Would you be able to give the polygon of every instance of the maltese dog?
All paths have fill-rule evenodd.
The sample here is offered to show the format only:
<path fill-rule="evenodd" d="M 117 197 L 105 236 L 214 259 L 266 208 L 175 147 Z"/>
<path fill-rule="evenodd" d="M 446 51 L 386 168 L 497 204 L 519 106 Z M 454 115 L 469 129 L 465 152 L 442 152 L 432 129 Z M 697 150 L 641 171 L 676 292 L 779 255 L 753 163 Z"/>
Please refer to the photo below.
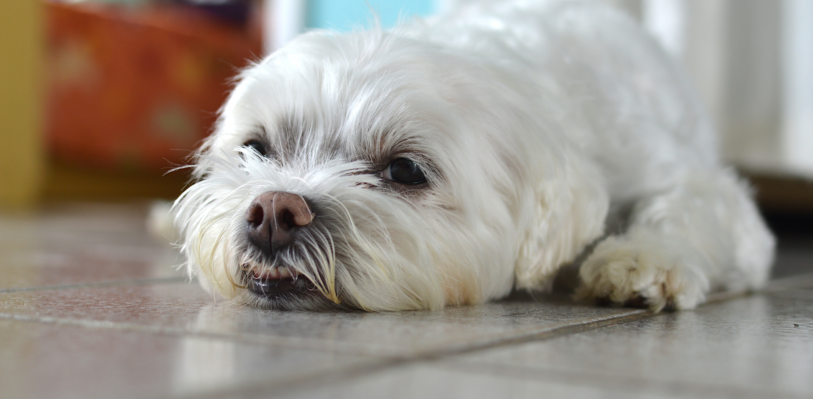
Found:
<path fill-rule="evenodd" d="M 206 289 L 257 307 L 276 309 L 318 309 L 345 308 L 379 311 L 440 308 L 489 301 L 515 290 L 547 290 L 561 267 L 578 262 L 578 298 L 624 304 L 644 304 L 653 310 L 694 308 L 712 291 L 760 288 L 767 280 L 776 242 L 758 213 L 745 182 L 719 161 L 712 126 L 674 62 L 630 18 L 601 3 L 576 1 L 530 1 L 472 5 L 431 19 L 410 21 L 390 30 L 375 29 L 341 34 L 317 30 L 300 36 L 283 48 L 241 72 L 213 133 L 195 155 L 194 182 L 176 202 L 174 210 L 188 269 Z"/>

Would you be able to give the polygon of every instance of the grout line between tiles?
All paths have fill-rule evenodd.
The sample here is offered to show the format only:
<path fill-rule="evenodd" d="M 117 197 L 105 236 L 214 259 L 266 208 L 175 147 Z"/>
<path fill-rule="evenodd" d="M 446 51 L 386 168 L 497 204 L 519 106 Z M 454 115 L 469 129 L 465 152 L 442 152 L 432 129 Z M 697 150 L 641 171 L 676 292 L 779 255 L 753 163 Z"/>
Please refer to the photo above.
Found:
<path fill-rule="evenodd" d="M 367 356 L 373 360 L 335 370 L 328 370 L 287 376 L 283 379 L 269 379 L 267 375 L 255 380 L 241 383 L 238 388 L 231 386 L 207 392 L 179 396 L 185 398 L 201 398 L 249 395 L 265 392 L 267 388 L 273 387 L 275 394 L 293 391 L 301 384 L 307 381 L 323 384 L 337 382 L 346 378 L 353 378 L 388 368 L 397 367 L 416 362 L 438 360 L 446 357 L 525 342 L 551 338 L 626 323 L 653 315 L 650 311 L 634 310 L 601 317 L 584 319 L 531 329 L 524 329 L 519 333 L 508 333 L 482 338 L 478 341 L 468 341 L 469 345 L 461 345 L 450 347 L 443 343 L 424 348 L 417 351 L 384 351 L 380 348 L 370 351 L 368 346 L 363 346 L 365 350 L 359 351 L 362 347 L 352 343 L 340 342 L 338 346 L 332 343 L 330 350 L 344 354 Z M 307 345 L 291 345 L 290 339 L 257 335 L 235 335 L 190 331 L 180 328 L 172 328 L 117 322 L 20 315 L 0 313 L 0 319 L 115 330 L 138 333 L 153 333 L 172 336 L 216 339 L 224 339 L 233 342 L 277 345 L 293 349 L 320 350 L 313 345 L 318 340 L 307 340 Z M 335 350 L 339 347 L 358 346 L 357 350 Z"/>
<path fill-rule="evenodd" d="M 298 376 L 288 376 L 283 379 L 271 379 L 265 378 L 241 383 L 238 388 L 226 387 L 203 393 L 180 396 L 181 398 L 194 399 L 253 396 L 268 396 L 269 388 L 273 387 L 274 396 L 297 390 L 300 386 L 307 382 L 310 387 L 329 384 L 381 371 L 385 369 L 403 366 L 411 363 L 440 360 L 447 357 L 538 340 L 549 339 L 564 335 L 577 333 L 630 322 L 655 315 L 648 311 L 638 310 L 605 317 L 586 320 L 576 323 L 561 323 L 557 325 L 540 328 L 533 332 L 528 332 L 500 340 L 494 339 L 455 348 L 447 348 L 443 351 L 436 348 L 427 348 L 417 352 L 413 356 L 385 357 L 378 360 L 333 371 L 323 371 L 315 373 L 305 373 Z"/>
<path fill-rule="evenodd" d="M 0 289 L 0 294 L 9 293 L 37 291 L 48 290 L 74 289 L 87 288 L 101 288 L 113 286 L 124 285 L 170 284 L 184 282 L 188 281 L 187 277 L 170 277 L 166 278 L 150 278 L 142 279 L 120 280 L 99 282 L 83 283 L 61 285 L 43 286 L 33 287 L 11 288 Z"/>
<path fill-rule="evenodd" d="M 589 327 L 590 325 L 606 323 L 631 317 L 638 318 L 657 315 L 642 309 L 632 309 L 602 317 L 577 320 L 489 335 L 480 336 L 464 342 L 442 342 L 416 350 L 412 349 L 405 350 L 386 345 L 372 346 L 368 343 L 338 342 L 326 340 L 294 337 L 283 337 L 258 334 L 234 334 L 191 330 L 180 328 L 123 322 L 38 316 L 19 315 L 11 313 L 0 313 L 0 319 L 4 319 L 93 328 L 107 328 L 126 331 L 163 334 L 177 336 L 194 336 L 205 338 L 231 340 L 237 342 L 285 347 L 293 349 L 301 349 L 367 356 L 383 356 L 395 358 L 412 358 L 435 354 L 445 355 L 478 348 L 486 348 L 504 344 L 511 344 L 528 340 L 548 338 L 556 334 L 576 333 L 588 329 L 601 327 Z M 54 289 L 67 289 L 103 287 L 131 284 L 179 283 L 187 280 L 182 277 L 175 278 L 135 280 L 7 290 L 0 290 L 0 293 Z M 813 274 L 804 276 L 773 281 L 764 289 L 755 293 L 767 293 L 813 282 Z M 708 300 L 700 307 L 751 294 L 746 290 L 709 295 Z"/>
<path fill-rule="evenodd" d="M 422 349 L 411 357 L 420 357 L 431 358 L 454 354 L 465 353 L 469 351 L 515 344 L 540 339 L 547 339 L 555 337 L 594 329 L 627 322 L 654 315 L 651 311 L 640 309 L 633 309 L 605 316 L 561 322 L 556 324 L 538 327 L 531 327 L 498 334 L 482 336 L 464 343 L 444 342 Z"/>
<path fill-rule="evenodd" d="M 410 358 L 455 353 L 473 348 L 490 347 L 506 342 L 517 342 L 542 336 L 558 331 L 565 331 L 570 328 L 610 322 L 617 319 L 636 314 L 649 314 L 644 310 L 631 310 L 601 317 L 585 318 L 548 325 L 514 330 L 509 332 L 477 336 L 462 343 L 452 342 L 440 342 L 418 349 L 403 349 L 389 345 L 377 345 L 368 343 L 342 342 L 321 339 L 286 337 L 258 334 L 233 333 L 193 330 L 182 328 L 123 322 L 86 319 L 77 319 L 46 316 L 23 315 L 10 313 L 0 313 L 0 319 L 12 320 L 99 329 L 107 329 L 140 333 L 151 333 L 182 337 L 192 337 L 227 340 L 233 342 L 315 351 L 321 351 L 352 355 L 397 358 Z"/>
<path fill-rule="evenodd" d="M 394 353 L 389 347 L 378 347 L 347 342 L 333 342 L 321 340 L 274 336 L 258 334 L 222 333 L 216 332 L 190 330 L 185 328 L 100 320 L 62 318 L 47 316 L 36 316 L 5 313 L 0 313 L 0 320 L 6 320 L 52 324 L 60 326 L 70 326 L 95 329 L 104 329 L 123 332 L 146 333 L 186 338 L 218 339 L 236 343 L 262 345 L 293 349 L 330 352 L 342 354 L 368 356 L 372 355 L 393 357 L 406 356 L 402 353 Z"/>
<path fill-rule="evenodd" d="M 296 391 L 302 383 L 309 383 L 313 386 L 322 386 L 380 371 L 423 361 L 435 361 L 443 358 L 532 341 L 552 339 L 561 336 L 599 329 L 661 315 L 667 313 L 655 313 L 645 310 L 634 310 L 629 312 L 577 323 L 563 323 L 534 331 L 528 331 L 524 334 L 505 334 L 501 339 L 495 337 L 455 348 L 426 348 L 410 357 L 398 357 L 333 371 L 326 371 L 280 380 L 266 380 L 242 383 L 239 388 L 225 388 L 201 394 L 181 396 L 190 399 L 199 399 L 241 396 L 268 396 L 268 389 L 272 387 L 275 395 Z M 807 285 L 813 281 L 813 274 L 772 281 L 762 290 L 755 292 L 756 294 L 774 292 L 784 289 Z M 751 294 L 748 289 L 710 295 L 701 308 L 710 305 Z"/>

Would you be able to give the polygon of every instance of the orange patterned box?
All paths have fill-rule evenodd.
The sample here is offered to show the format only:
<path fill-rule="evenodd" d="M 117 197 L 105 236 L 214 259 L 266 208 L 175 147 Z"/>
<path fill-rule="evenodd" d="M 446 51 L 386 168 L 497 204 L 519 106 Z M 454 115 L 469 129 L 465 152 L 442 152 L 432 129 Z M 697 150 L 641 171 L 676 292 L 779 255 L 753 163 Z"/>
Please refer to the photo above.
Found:
<path fill-rule="evenodd" d="M 230 89 L 230 80 L 237 70 L 260 53 L 260 43 L 243 28 L 225 23 L 189 8 L 130 8 L 47 3 L 47 66 L 48 76 L 46 140 L 50 155 L 55 159 L 73 165 L 118 170 L 124 169 L 163 172 L 181 162 L 209 132 L 216 118 L 216 113 Z"/>

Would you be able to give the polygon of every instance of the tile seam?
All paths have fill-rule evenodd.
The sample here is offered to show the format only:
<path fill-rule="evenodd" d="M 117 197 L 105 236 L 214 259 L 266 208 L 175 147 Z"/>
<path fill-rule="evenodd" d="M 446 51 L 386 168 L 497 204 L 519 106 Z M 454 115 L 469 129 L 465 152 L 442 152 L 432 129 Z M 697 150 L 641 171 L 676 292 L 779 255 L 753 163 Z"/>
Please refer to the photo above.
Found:
<path fill-rule="evenodd" d="M 70 289 L 93 288 L 102 288 L 106 287 L 131 284 L 135 285 L 166 284 L 179 283 L 188 281 L 188 277 L 170 277 L 166 278 L 151 278 L 141 279 L 119 280 L 104 281 L 100 282 L 82 283 L 59 285 L 32 287 L 8 288 L 0 289 L 0 294 L 37 291 L 57 290 Z"/>
<path fill-rule="evenodd" d="M 431 348 L 419 352 L 412 356 L 402 357 L 382 357 L 375 361 L 335 371 L 323 371 L 316 373 L 301 375 L 295 378 L 264 380 L 257 379 L 253 381 L 241 383 L 238 387 L 226 387 L 210 392 L 179 396 L 185 399 L 198 399 L 251 396 L 261 395 L 266 397 L 269 388 L 273 387 L 274 392 L 273 396 L 293 392 L 300 390 L 299 386 L 308 383 L 308 387 L 321 386 L 393 368 L 421 362 L 434 362 L 443 358 L 535 340 L 549 339 L 567 334 L 593 330 L 614 325 L 630 322 L 655 315 L 651 312 L 641 310 L 608 317 L 597 320 L 593 319 L 579 323 L 563 324 L 556 328 L 549 328 L 544 331 L 524 334 L 509 340 L 485 343 L 479 345 L 438 352 Z"/>
<path fill-rule="evenodd" d="M 465 351 L 471 348 L 488 347 L 507 342 L 519 342 L 526 339 L 533 339 L 570 328 L 577 328 L 598 323 L 611 323 L 616 320 L 633 315 L 650 313 L 643 310 L 630 311 L 597 318 L 582 319 L 499 334 L 475 336 L 465 344 L 455 345 L 447 341 L 431 345 L 424 348 L 401 350 L 389 345 L 380 345 L 374 346 L 352 342 L 338 342 L 326 340 L 239 333 L 233 334 L 205 331 L 188 330 L 183 328 L 124 322 L 87 319 L 76 319 L 47 316 L 25 315 L 0 312 L 0 319 L 97 329 L 105 329 L 113 331 L 159 334 L 180 337 L 193 337 L 223 340 L 239 343 L 272 346 L 294 349 L 329 352 L 352 355 L 384 357 L 399 359 L 404 359 Z"/>

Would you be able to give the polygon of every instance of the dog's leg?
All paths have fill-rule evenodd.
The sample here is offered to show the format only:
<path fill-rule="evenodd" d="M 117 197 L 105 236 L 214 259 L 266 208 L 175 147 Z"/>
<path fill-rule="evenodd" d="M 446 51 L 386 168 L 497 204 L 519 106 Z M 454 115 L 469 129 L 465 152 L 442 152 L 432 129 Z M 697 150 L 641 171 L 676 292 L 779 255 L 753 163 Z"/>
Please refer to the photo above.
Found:
<path fill-rule="evenodd" d="M 731 172 L 716 171 L 709 173 L 687 173 L 673 189 L 643 198 L 634 204 L 627 228 L 622 234 L 610 236 L 599 243 L 580 268 L 581 285 L 577 291 L 578 298 L 606 300 L 621 304 L 646 305 L 657 311 L 665 308 L 690 309 L 703 302 L 707 293 L 713 290 L 755 289 L 765 284 L 773 257 L 775 241 L 759 215 L 746 186 Z"/>

